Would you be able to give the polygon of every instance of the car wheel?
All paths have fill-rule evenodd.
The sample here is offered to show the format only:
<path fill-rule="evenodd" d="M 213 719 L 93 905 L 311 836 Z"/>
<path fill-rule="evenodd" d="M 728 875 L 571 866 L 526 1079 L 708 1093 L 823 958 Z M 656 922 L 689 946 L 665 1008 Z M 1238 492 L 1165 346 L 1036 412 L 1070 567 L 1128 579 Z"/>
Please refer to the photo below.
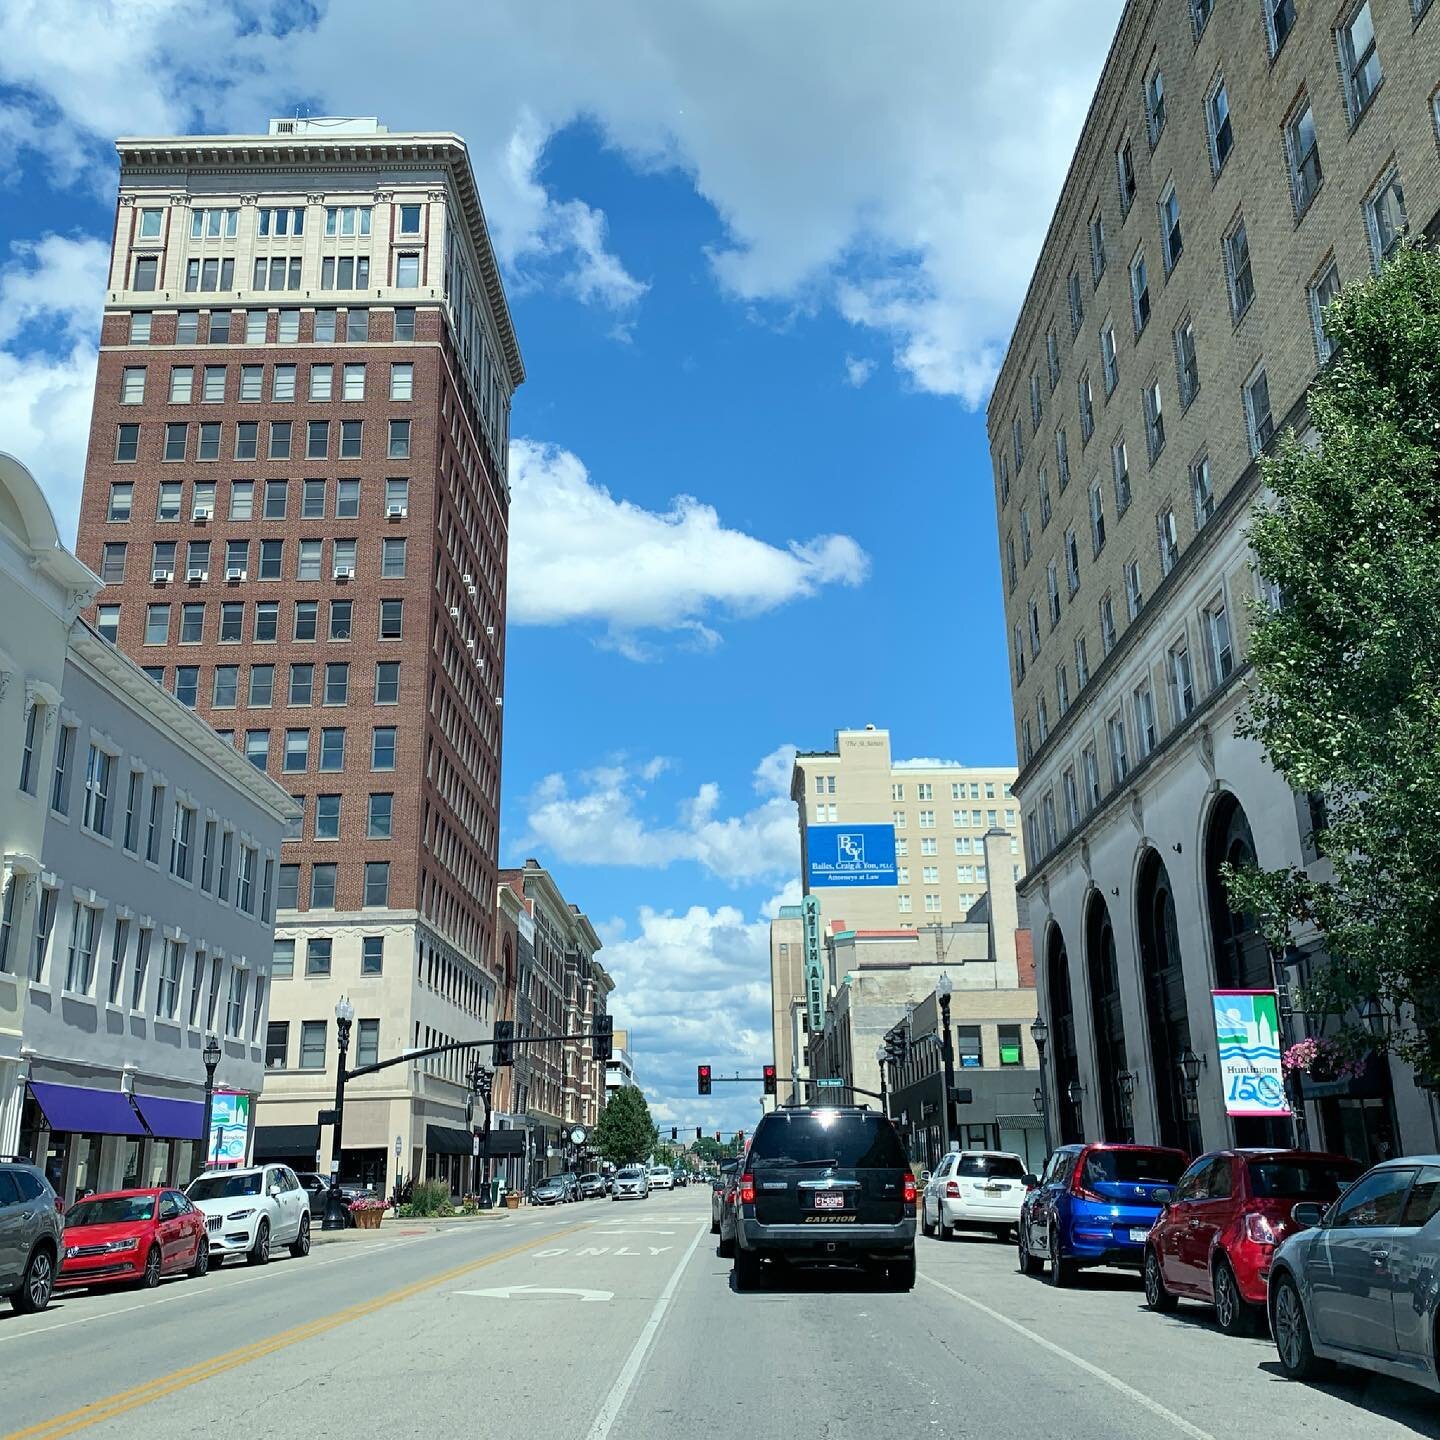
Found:
<path fill-rule="evenodd" d="M 1021 1274 L 1028 1276 L 1034 1276 L 1040 1273 L 1042 1266 L 1040 1259 L 1032 1254 L 1029 1248 L 1026 1230 L 1023 1225 L 1019 1230 L 1017 1243 L 1018 1259 L 1018 1267 Z"/>
<path fill-rule="evenodd" d="M 158 1287 L 161 1278 L 162 1260 L 160 1249 L 153 1245 L 147 1254 L 143 1273 L 138 1283 L 141 1288 L 152 1289 Z"/>
<path fill-rule="evenodd" d="M 1213 1291 L 1217 1322 L 1223 1333 L 1233 1336 L 1247 1336 L 1254 1332 L 1254 1319 L 1251 1310 L 1240 1293 L 1233 1269 L 1227 1259 L 1221 1257 L 1216 1262 L 1213 1279 Z"/>
<path fill-rule="evenodd" d="M 1146 1303 L 1148 1308 L 1158 1313 L 1169 1313 L 1175 1310 L 1178 1302 L 1177 1297 L 1166 1288 L 1158 1256 L 1153 1246 L 1147 1246 L 1143 1269 L 1143 1281 Z"/>
<path fill-rule="evenodd" d="M 38 1313 L 48 1306 L 53 1288 L 55 1272 L 54 1258 L 48 1250 L 42 1247 L 37 1249 L 32 1255 L 22 1278 L 21 1287 L 11 1296 L 12 1306 L 21 1313 Z"/>
<path fill-rule="evenodd" d="M 1289 1379 L 1306 1380 L 1317 1378 L 1327 1368 L 1315 1355 L 1302 1302 L 1293 1280 L 1284 1275 L 1277 1283 L 1273 1313 L 1273 1327 L 1280 1363 Z"/>
<path fill-rule="evenodd" d="M 921 1231 L 924 1236 L 929 1237 L 934 1234 L 934 1228 L 930 1221 L 928 1207 L 922 1200 L 921 1211 Z"/>
<path fill-rule="evenodd" d="M 1050 1285 L 1059 1288 L 1068 1285 L 1072 1278 L 1073 1266 L 1064 1260 L 1057 1231 L 1053 1223 L 1048 1231 L 1047 1248 L 1049 1257 L 1047 1278 Z"/>
<path fill-rule="evenodd" d="M 720 1258 L 725 1259 L 733 1258 L 736 1253 L 735 1241 L 733 1237 L 727 1240 L 722 1233 L 717 1246 L 717 1252 Z"/>
<path fill-rule="evenodd" d="M 735 1245 L 733 1249 L 733 1270 L 736 1289 L 742 1291 L 751 1290 L 759 1286 L 761 1275 L 761 1261 L 758 1255 Z"/>
<path fill-rule="evenodd" d="M 263 1265 L 268 1264 L 270 1257 L 270 1228 L 268 1219 L 262 1219 L 257 1229 L 255 1242 L 245 1256 L 248 1264 L 255 1265 Z"/>
<path fill-rule="evenodd" d="M 712 1218 L 710 1229 L 710 1233 L 717 1236 L 720 1232 L 720 1227 L 717 1221 Z"/>
<path fill-rule="evenodd" d="M 296 1258 L 302 1258 L 310 1254 L 311 1244 L 311 1227 L 309 1215 L 305 1214 L 301 1219 L 300 1228 L 295 1241 L 289 1246 L 290 1255 Z"/>
<path fill-rule="evenodd" d="M 899 1260 L 889 1263 L 886 1267 L 886 1276 L 890 1288 L 899 1292 L 908 1292 L 913 1290 L 916 1277 L 916 1255 L 912 1247 Z"/>
<path fill-rule="evenodd" d="M 194 1278 L 203 1278 L 208 1272 L 210 1261 L 210 1254 L 208 1238 L 207 1234 L 202 1234 L 199 1239 L 195 1260 L 187 1273 Z"/>

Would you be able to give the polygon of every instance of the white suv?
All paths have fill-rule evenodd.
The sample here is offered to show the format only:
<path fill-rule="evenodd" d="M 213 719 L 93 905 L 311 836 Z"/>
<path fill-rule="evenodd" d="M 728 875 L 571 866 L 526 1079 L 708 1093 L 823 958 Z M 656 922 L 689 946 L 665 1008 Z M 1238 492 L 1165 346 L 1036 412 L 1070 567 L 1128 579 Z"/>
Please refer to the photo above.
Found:
<path fill-rule="evenodd" d="M 673 1186 L 673 1172 L 669 1167 L 657 1166 L 652 1169 L 649 1174 L 649 1185 L 652 1190 L 671 1190 Z"/>
<path fill-rule="evenodd" d="M 226 1255 L 244 1254 L 249 1264 L 267 1264 L 274 1244 L 287 1244 L 293 1257 L 302 1257 L 309 1254 L 311 1221 L 308 1195 L 290 1168 L 279 1164 L 206 1172 L 191 1182 L 184 1193 L 205 1216 L 211 1257 L 223 1260 Z"/>
<path fill-rule="evenodd" d="M 921 1228 L 926 1235 L 964 1230 L 988 1230 L 1002 1239 L 1018 1228 L 1021 1206 L 1033 1178 L 1027 1175 L 1021 1156 L 1009 1152 L 963 1151 L 945 1155 L 925 1186 L 922 1201 Z"/>

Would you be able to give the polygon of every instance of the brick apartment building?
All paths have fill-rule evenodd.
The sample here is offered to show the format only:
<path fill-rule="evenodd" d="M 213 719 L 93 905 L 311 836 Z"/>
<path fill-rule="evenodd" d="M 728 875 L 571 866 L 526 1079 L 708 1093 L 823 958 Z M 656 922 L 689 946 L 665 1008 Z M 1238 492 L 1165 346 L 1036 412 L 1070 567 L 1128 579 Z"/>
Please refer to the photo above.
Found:
<path fill-rule="evenodd" d="M 106 580 L 94 624 L 303 803 L 305 816 L 285 842 L 277 886 L 278 928 L 257 1151 L 312 1168 L 328 1147 L 315 1115 L 333 1089 L 335 1000 L 344 992 L 355 1004 L 352 1065 L 447 1039 L 489 1035 L 496 994 L 494 943 L 509 493 L 506 478 L 509 401 L 525 375 L 464 142 L 452 134 L 390 134 L 374 120 L 273 120 L 266 135 L 121 139 L 119 195 L 77 551 Z M 380 1184 L 397 1168 L 467 1183 L 466 1057 L 455 1055 L 357 1082 L 346 1110 L 344 1171 Z"/>

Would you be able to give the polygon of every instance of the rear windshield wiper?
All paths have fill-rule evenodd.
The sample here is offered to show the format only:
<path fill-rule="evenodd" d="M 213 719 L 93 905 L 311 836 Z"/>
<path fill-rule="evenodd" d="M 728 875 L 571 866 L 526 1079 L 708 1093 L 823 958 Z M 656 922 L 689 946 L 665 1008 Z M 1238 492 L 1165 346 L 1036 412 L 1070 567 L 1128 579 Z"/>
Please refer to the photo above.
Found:
<path fill-rule="evenodd" d="M 788 1162 L 797 1167 L 806 1168 L 827 1168 L 839 1165 L 838 1157 L 828 1159 L 808 1159 Z"/>

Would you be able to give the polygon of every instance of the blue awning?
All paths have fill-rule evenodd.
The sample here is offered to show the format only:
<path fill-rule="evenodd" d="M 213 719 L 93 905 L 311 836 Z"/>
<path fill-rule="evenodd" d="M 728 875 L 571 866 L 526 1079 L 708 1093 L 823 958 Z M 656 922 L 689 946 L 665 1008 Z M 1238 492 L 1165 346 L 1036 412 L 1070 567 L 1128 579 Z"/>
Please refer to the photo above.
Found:
<path fill-rule="evenodd" d="M 205 1111 L 203 1102 L 149 1096 L 136 1093 L 134 1099 L 147 1128 L 154 1137 L 194 1140 L 203 1138 Z"/>
<path fill-rule="evenodd" d="M 29 1088 L 46 1119 L 50 1129 L 55 1132 L 134 1136 L 143 1137 L 146 1133 L 127 1096 L 121 1092 L 58 1084 L 32 1081 Z"/>

